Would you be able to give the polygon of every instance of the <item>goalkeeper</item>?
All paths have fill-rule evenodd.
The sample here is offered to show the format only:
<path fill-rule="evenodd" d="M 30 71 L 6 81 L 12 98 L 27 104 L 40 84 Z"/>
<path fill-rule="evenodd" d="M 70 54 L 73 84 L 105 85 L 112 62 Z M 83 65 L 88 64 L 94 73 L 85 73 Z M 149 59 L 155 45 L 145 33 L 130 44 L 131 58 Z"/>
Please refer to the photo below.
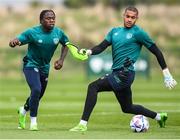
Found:
<path fill-rule="evenodd" d="M 37 124 L 37 117 L 39 104 L 40 100 L 43 96 L 48 82 L 48 78 L 50 65 L 50 61 L 58 45 L 61 44 L 62 46 L 60 58 L 54 63 L 54 67 L 56 70 L 60 70 L 62 68 L 64 60 L 69 48 L 73 56 L 78 59 L 83 60 L 87 59 L 87 55 L 83 55 L 78 53 L 78 49 L 76 47 L 69 43 L 68 37 L 65 34 L 60 28 L 54 27 L 55 25 L 55 15 L 54 11 L 50 10 L 43 10 L 40 14 L 40 25 L 37 26 L 29 29 L 24 32 L 17 37 L 13 39 L 9 42 L 9 46 L 14 48 L 14 47 L 22 45 L 28 44 L 28 48 L 27 55 L 24 57 L 23 62 L 24 62 L 23 67 L 23 71 L 27 82 L 30 88 L 31 92 L 24 105 L 24 106 L 18 108 L 19 118 L 19 124 L 18 128 L 21 129 L 25 129 L 26 114 L 29 110 L 30 112 L 30 130 L 35 131 L 39 130 L 38 129 Z"/>
<path fill-rule="evenodd" d="M 124 113 L 137 114 L 141 114 L 156 120 L 161 128 L 165 127 L 165 123 L 167 119 L 167 113 L 163 112 L 164 113 L 158 113 L 148 109 L 140 105 L 133 104 L 131 86 L 134 80 L 135 74 L 134 68 L 134 64 L 139 56 L 142 46 L 145 46 L 149 51 L 155 55 L 164 75 L 164 83 L 167 88 L 171 89 L 177 84 L 170 73 L 168 69 L 162 53 L 146 32 L 142 30 L 139 26 L 135 25 L 136 21 L 138 18 L 138 10 L 134 7 L 126 7 L 123 17 L 124 23 L 124 27 L 120 27 L 114 28 L 108 33 L 103 42 L 89 50 L 81 49 L 80 51 L 81 53 L 85 52 L 88 55 L 95 55 L 100 53 L 104 51 L 108 46 L 112 45 L 112 53 L 113 63 L 112 68 L 113 72 L 110 74 L 100 78 L 93 82 L 89 84 L 83 113 L 79 124 L 69 131 L 87 131 L 87 124 L 91 114 L 95 106 L 97 101 L 97 97 L 99 92 L 108 91 L 113 91 Z"/>

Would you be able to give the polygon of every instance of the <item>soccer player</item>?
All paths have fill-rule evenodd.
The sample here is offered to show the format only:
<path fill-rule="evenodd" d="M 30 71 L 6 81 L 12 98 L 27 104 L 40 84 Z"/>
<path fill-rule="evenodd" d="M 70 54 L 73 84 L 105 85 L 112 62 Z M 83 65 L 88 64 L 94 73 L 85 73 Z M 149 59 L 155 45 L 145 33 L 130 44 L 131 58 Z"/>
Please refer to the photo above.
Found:
<path fill-rule="evenodd" d="M 145 31 L 135 24 L 138 18 L 138 10 L 134 7 L 127 7 L 123 15 L 124 27 L 118 27 L 112 28 L 112 30 L 107 34 L 105 38 L 100 44 L 96 46 L 91 49 L 86 50 L 81 48 L 80 53 L 85 53 L 89 55 L 95 55 L 100 53 L 104 51 L 108 46 L 112 45 L 112 59 L 113 57 L 112 73 L 103 77 L 102 77 L 95 81 L 89 84 L 83 113 L 80 121 L 78 125 L 69 130 L 72 131 L 87 131 L 87 124 L 91 114 L 96 104 L 97 100 L 97 96 L 98 92 L 107 91 L 113 91 L 124 113 L 139 114 L 149 117 L 156 120 L 161 128 L 165 126 L 165 122 L 167 119 L 167 113 L 158 113 L 148 109 L 140 105 L 133 104 L 131 86 L 134 80 L 135 74 L 134 68 L 134 64 L 139 56 L 142 46 L 145 46 L 149 51 L 155 55 L 164 75 L 164 82 L 166 87 L 170 89 L 174 87 L 177 83 L 173 78 L 168 69 L 162 53 L 154 42 Z"/>
<path fill-rule="evenodd" d="M 18 128 L 21 129 L 25 129 L 26 112 L 27 113 L 30 109 L 30 121 L 31 119 L 30 130 L 34 131 L 38 130 L 37 123 L 37 118 L 39 102 L 40 100 L 44 94 L 48 82 L 48 78 L 50 65 L 50 61 L 59 43 L 60 44 L 62 45 L 61 54 L 59 59 L 55 61 L 54 66 L 55 70 L 59 70 L 62 68 L 64 60 L 69 48 L 72 54 L 77 58 L 83 60 L 87 59 L 87 57 L 88 56 L 77 53 L 77 48 L 73 47 L 73 45 L 69 43 L 68 37 L 65 34 L 61 28 L 55 27 L 55 18 L 56 18 L 55 14 L 53 10 L 43 10 L 40 14 L 40 25 L 38 25 L 34 27 L 28 29 L 15 38 L 13 39 L 9 42 L 9 46 L 13 48 L 17 46 L 28 44 L 28 50 L 26 55 L 23 59 L 23 71 L 27 82 L 30 88 L 31 92 L 24 105 L 18 109 L 19 117 L 19 124 Z"/>

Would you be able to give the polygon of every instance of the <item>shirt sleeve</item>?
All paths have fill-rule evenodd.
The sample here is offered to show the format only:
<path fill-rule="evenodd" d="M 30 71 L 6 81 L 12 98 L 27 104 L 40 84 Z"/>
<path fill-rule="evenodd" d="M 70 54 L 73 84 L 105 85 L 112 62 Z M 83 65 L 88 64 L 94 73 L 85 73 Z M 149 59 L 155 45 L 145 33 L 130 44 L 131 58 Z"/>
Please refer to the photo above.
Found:
<path fill-rule="evenodd" d="M 62 35 L 60 39 L 60 43 L 64 46 L 68 41 L 69 43 L 69 40 L 66 34 L 62 31 Z"/>
<path fill-rule="evenodd" d="M 28 44 L 30 41 L 30 36 L 31 32 L 30 29 L 27 30 L 17 36 L 18 39 L 21 43 L 21 45 Z"/>
<path fill-rule="evenodd" d="M 106 39 L 111 45 L 112 43 L 112 37 L 113 29 L 111 29 L 105 37 L 105 41 Z"/>
<path fill-rule="evenodd" d="M 150 48 L 154 43 L 155 45 L 155 43 L 145 31 L 141 30 L 142 31 L 138 31 L 137 35 L 136 33 L 136 38 L 138 42 L 139 42 L 147 48 Z"/>
<path fill-rule="evenodd" d="M 107 40 L 102 41 L 99 45 L 98 45 L 94 47 L 90 50 L 92 50 L 92 55 L 96 55 L 104 51 L 110 44 Z"/>
<path fill-rule="evenodd" d="M 152 52 L 156 57 L 160 66 L 161 66 L 162 70 L 166 68 L 167 68 L 167 64 L 166 63 L 163 55 L 159 48 L 155 45 L 157 44 L 152 45 L 152 46 L 147 49 Z"/>

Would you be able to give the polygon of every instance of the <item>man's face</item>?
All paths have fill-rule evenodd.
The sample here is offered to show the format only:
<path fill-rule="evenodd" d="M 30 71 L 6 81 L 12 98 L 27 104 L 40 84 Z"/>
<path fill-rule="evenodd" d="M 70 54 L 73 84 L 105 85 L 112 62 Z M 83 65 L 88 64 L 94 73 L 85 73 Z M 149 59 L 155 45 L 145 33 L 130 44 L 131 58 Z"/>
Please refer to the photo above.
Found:
<path fill-rule="evenodd" d="M 127 10 L 124 14 L 124 27 L 129 28 L 130 28 L 135 24 L 137 19 L 138 19 L 138 17 L 137 13 L 133 11 Z"/>
<path fill-rule="evenodd" d="M 45 30 L 49 31 L 53 29 L 55 24 L 55 17 L 54 13 L 50 11 L 51 12 L 46 12 L 43 17 L 43 18 L 40 22 Z"/>

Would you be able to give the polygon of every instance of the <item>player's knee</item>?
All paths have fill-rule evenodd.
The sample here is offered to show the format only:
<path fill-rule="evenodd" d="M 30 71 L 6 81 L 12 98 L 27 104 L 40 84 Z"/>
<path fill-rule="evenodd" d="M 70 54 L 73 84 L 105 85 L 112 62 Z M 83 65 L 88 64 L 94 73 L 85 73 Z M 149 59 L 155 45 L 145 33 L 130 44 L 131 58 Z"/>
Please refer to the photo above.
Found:
<path fill-rule="evenodd" d="M 132 108 L 130 107 L 122 107 L 123 114 L 124 113 L 132 113 Z"/>
<path fill-rule="evenodd" d="M 88 85 L 88 90 L 96 90 L 97 88 L 96 84 L 93 82 Z"/>
<path fill-rule="evenodd" d="M 34 89 L 33 87 L 31 91 L 33 96 L 37 96 L 39 99 L 41 91 L 41 87 L 34 87 Z"/>
<path fill-rule="evenodd" d="M 88 95 L 91 96 L 97 96 L 98 90 L 98 89 L 97 85 L 93 82 L 92 84 L 91 82 L 88 86 Z"/>

